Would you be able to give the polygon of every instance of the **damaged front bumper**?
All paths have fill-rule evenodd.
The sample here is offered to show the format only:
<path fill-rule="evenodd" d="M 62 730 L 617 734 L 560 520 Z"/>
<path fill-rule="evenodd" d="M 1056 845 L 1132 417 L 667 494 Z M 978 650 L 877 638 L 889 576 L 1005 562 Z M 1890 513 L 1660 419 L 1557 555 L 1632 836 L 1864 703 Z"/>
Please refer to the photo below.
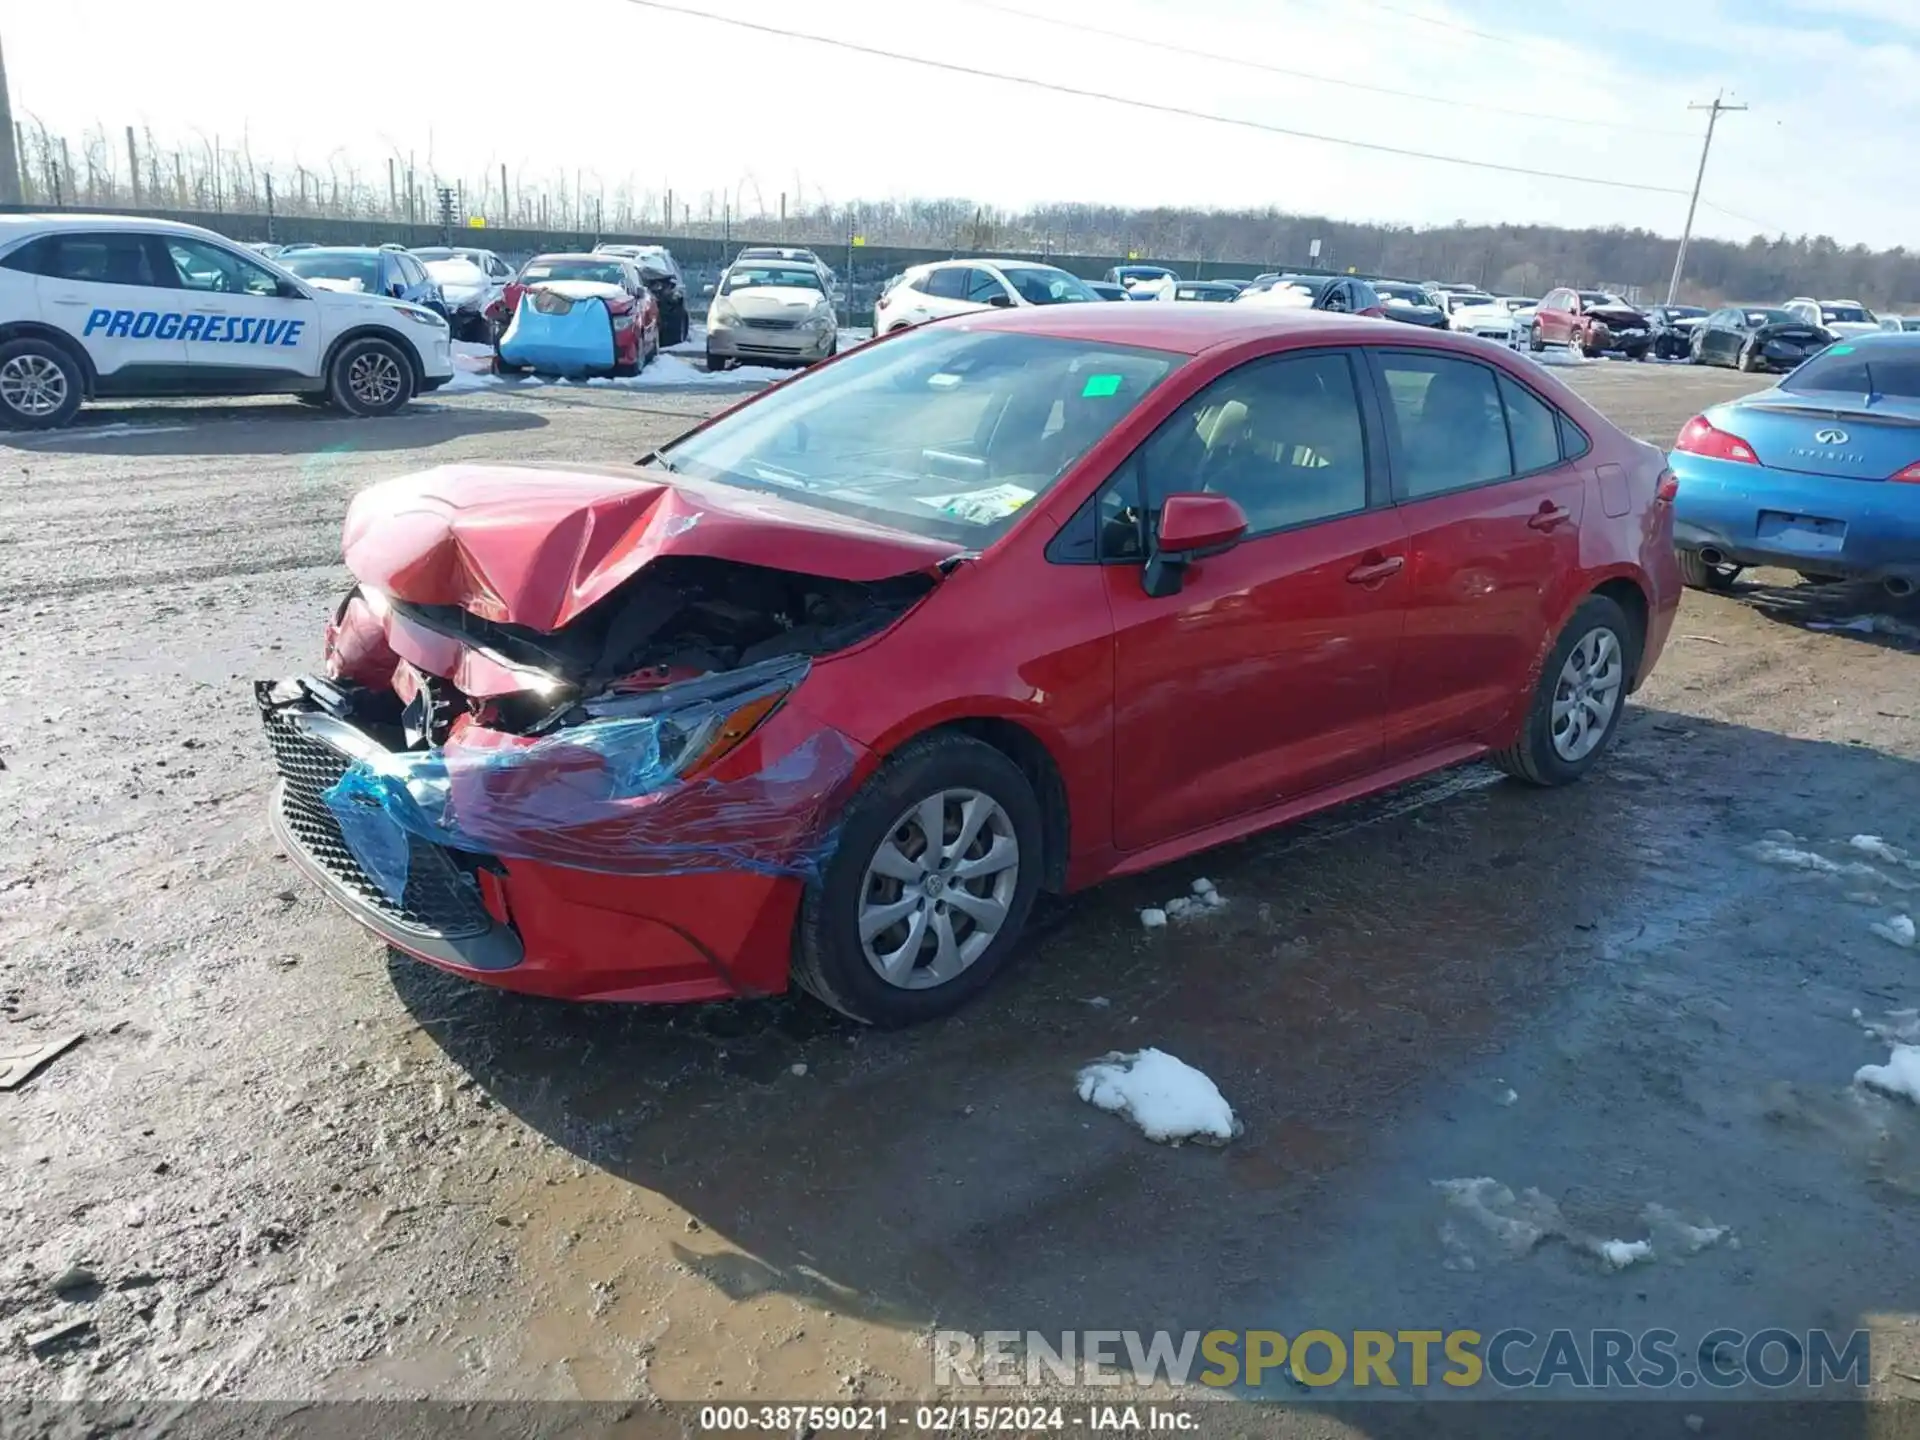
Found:
<path fill-rule="evenodd" d="M 358 922 L 390 946 L 455 973 L 504 988 L 571 999 L 686 1001 L 775 993 L 785 988 L 791 936 L 803 878 L 829 853 L 843 789 L 865 757 L 851 742 L 787 705 L 708 770 L 683 781 L 660 772 L 660 743 L 644 715 L 563 728 L 537 738 L 468 727 L 444 745 L 410 750 L 379 709 L 385 697 L 356 686 L 302 677 L 256 685 L 257 701 L 281 778 L 272 799 L 273 826 L 295 863 Z"/>

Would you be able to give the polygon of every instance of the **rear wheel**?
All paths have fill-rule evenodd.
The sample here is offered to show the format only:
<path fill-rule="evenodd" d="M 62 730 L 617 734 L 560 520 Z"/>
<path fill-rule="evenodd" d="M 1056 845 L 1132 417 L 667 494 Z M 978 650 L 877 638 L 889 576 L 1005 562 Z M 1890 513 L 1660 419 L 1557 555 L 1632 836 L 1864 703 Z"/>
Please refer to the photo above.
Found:
<path fill-rule="evenodd" d="M 1579 780 L 1610 744 L 1622 716 L 1627 695 L 1638 664 L 1641 638 L 1636 627 L 1618 603 L 1603 595 L 1591 595 L 1576 610 L 1546 660 L 1517 743 L 1493 755 L 1494 762 L 1509 775 L 1540 786 L 1559 786 Z"/>
<path fill-rule="evenodd" d="M 1676 554 L 1683 582 L 1688 588 L 1723 593 L 1729 591 L 1744 567 L 1728 563 L 1710 563 L 1696 550 L 1678 550 Z"/>
<path fill-rule="evenodd" d="M 328 394 L 335 407 L 357 416 L 375 416 L 395 413 L 413 397 L 414 381 L 411 364 L 394 343 L 370 336 L 347 342 L 336 356 L 329 371 Z"/>
<path fill-rule="evenodd" d="M 921 737 L 896 752 L 855 796 L 843 817 L 833 857 L 803 899 L 793 967 L 794 980 L 821 1001 L 856 1020 L 883 1026 L 905 1025 L 946 1015 L 987 986 L 1015 949 L 1039 884 L 1042 860 L 1040 807 L 1024 774 L 1005 754 L 971 737 L 948 732 Z"/>
<path fill-rule="evenodd" d="M 1546 348 L 1540 325 L 1536 322 L 1529 327 L 1528 336 L 1528 349 L 1534 353 L 1542 353 Z"/>
<path fill-rule="evenodd" d="M 0 424 L 18 429 L 50 429 L 69 425 L 81 405 L 85 380 L 78 361 L 58 343 L 30 336 L 0 346 Z"/>

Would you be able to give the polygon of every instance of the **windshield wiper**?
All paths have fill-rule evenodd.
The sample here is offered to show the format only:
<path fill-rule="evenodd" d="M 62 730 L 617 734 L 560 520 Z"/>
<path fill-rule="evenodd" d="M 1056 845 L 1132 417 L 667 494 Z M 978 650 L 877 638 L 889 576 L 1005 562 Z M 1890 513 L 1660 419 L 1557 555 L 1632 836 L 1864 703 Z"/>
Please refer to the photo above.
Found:
<path fill-rule="evenodd" d="M 678 469 L 667 455 L 661 449 L 657 448 L 646 453 L 634 462 L 636 466 L 657 465 L 671 473 L 679 473 Z"/>

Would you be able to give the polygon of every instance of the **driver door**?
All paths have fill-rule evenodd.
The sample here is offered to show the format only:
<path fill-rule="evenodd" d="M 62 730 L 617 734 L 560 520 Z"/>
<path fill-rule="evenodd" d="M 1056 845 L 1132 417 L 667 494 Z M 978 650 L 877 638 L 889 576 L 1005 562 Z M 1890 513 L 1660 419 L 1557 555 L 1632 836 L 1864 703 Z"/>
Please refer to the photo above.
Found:
<path fill-rule="evenodd" d="M 318 376 L 322 351 L 317 303 L 303 293 L 300 287 L 235 251 L 190 236 L 161 236 L 163 248 L 172 265 L 186 317 L 181 330 L 192 388 L 209 393 L 238 393 L 296 387 L 296 382 Z"/>
<path fill-rule="evenodd" d="M 1139 487 L 1150 530 L 1164 496 L 1185 491 L 1226 494 L 1246 512 L 1249 531 L 1233 549 L 1187 565 L 1178 591 L 1159 598 L 1146 594 L 1140 565 L 1110 565 L 1104 570 L 1115 631 L 1114 826 L 1119 847 L 1134 851 L 1359 777 L 1377 768 L 1383 752 L 1390 687 L 1405 619 L 1407 530 L 1386 494 L 1380 422 L 1358 358 L 1342 349 L 1257 359 L 1230 371 L 1183 405 L 1125 463 L 1112 484 Z"/>

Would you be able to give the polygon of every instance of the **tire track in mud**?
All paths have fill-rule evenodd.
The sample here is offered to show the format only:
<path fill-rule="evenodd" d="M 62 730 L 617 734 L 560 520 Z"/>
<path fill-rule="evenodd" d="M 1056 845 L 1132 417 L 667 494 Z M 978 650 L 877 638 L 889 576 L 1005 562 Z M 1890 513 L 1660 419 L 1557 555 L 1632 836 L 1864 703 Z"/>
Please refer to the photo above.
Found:
<path fill-rule="evenodd" d="M 41 598 L 66 598 L 121 589 L 145 589 L 159 585 L 189 583 L 311 569 L 329 568 L 339 565 L 338 545 L 306 554 L 278 557 L 246 563 L 222 563 L 181 567 L 173 570 L 77 577 L 70 579 L 0 585 L 0 603 Z"/>

